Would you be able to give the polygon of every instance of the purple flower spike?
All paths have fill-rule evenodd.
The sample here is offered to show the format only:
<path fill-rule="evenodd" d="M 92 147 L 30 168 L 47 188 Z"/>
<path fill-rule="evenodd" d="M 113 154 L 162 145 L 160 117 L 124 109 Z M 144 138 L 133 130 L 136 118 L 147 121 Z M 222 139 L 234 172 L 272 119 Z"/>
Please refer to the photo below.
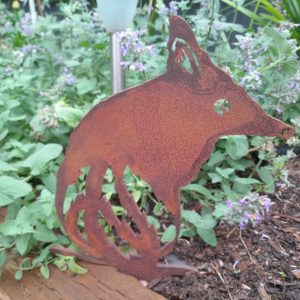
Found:
<path fill-rule="evenodd" d="M 248 212 L 244 212 L 243 219 L 244 217 L 244 222 L 247 224 L 249 222 L 250 218 L 250 214 Z"/>
<path fill-rule="evenodd" d="M 226 203 L 226 205 L 228 209 L 232 209 L 233 207 L 233 202 L 231 200 L 227 200 Z"/>
<path fill-rule="evenodd" d="M 266 198 L 263 204 L 263 206 L 267 213 L 268 211 L 269 213 L 270 208 L 273 204 L 271 200 L 268 198 Z"/>
<path fill-rule="evenodd" d="M 263 219 L 263 218 L 260 214 L 256 213 L 254 216 L 254 224 L 256 224 L 262 221 Z"/>
<path fill-rule="evenodd" d="M 74 76 L 73 75 L 69 73 L 70 74 L 66 74 L 64 78 L 65 82 L 68 86 L 72 86 L 75 82 L 76 81 Z"/>

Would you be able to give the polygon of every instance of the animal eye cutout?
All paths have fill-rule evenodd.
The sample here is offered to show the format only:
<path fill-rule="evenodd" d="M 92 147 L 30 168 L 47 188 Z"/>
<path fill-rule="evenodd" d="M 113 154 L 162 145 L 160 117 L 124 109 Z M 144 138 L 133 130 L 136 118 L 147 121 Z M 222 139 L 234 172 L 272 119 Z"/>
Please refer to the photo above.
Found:
<path fill-rule="evenodd" d="M 222 116 L 226 113 L 230 111 L 230 104 L 228 100 L 224 99 L 218 99 L 214 104 L 214 108 L 215 110 L 218 115 Z"/>

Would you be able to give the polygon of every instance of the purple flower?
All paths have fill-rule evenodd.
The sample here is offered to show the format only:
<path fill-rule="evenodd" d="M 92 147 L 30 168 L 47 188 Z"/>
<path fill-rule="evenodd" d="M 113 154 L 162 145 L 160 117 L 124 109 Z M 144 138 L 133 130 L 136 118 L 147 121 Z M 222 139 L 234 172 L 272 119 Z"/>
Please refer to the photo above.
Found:
<path fill-rule="evenodd" d="M 250 218 L 250 214 L 248 212 L 244 212 L 243 218 L 246 224 L 249 222 Z"/>
<path fill-rule="evenodd" d="M 134 63 L 129 66 L 129 69 L 133 71 L 140 71 L 140 72 L 145 70 L 145 68 L 143 64 L 141 63 L 137 63 L 139 62 L 135 63 Z"/>
<path fill-rule="evenodd" d="M 248 200 L 247 197 L 245 197 L 239 200 L 239 204 L 242 206 L 246 206 L 248 201 L 246 200 Z"/>
<path fill-rule="evenodd" d="M 158 13 L 160 16 L 175 15 L 179 14 L 178 13 L 178 5 L 176 1 L 171 1 L 169 4 L 169 8 L 163 4 L 163 5 L 160 6 Z"/>
<path fill-rule="evenodd" d="M 19 51 L 17 53 L 19 57 L 23 58 L 25 56 L 30 53 L 36 53 L 36 52 L 39 48 L 38 46 L 34 45 L 26 45 L 22 47 L 21 47 Z"/>
<path fill-rule="evenodd" d="M 263 219 L 263 217 L 258 213 L 257 212 L 254 216 L 254 224 L 256 224 L 262 221 Z"/>
<path fill-rule="evenodd" d="M 219 22 L 214 22 L 213 25 L 214 30 L 218 31 L 222 30 L 223 27 L 221 23 Z"/>
<path fill-rule="evenodd" d="M 31 17 L 29 13 L 26 13 L 21 20 L 19 25 L 20 25 L 21 32 L 25 35 L 28 36 L 32 35 L 33 31 L 31 20 Z"/>
<path fill-rule="evenodd" d="M 247 226 L 246 225 L 243 219 L 241 219 L 239 223 L 239 227 L 242 229 L 243 229 Z"/>
<path fill-rule="evenodd" d="M 127 61 L 123 61 L 119 64 L 125 69 L 129 67 L 131 63 Z"/>
<path fill-rule="evenodd" d="M 177 5 L 176 1 L 171 1 L 169 4 L 170 9 L 169 10 L 170 15 L 177 15 L 178 13 L 178 3 Z"/>
<path fill-rule="evenodd" d="M 75 82 L 76 80 L 74 76 L 70 73 L 64 75 L 64 79 L 65 83 L 69 86 L 72 86 Z"/>
<path fill-rule="evenodd" d="M 228 209 L 232 209 L 234 205 L 232 204 L 234 204 L 231 200 L 227 200 L 226 203 L 226 205 Z"/>
<path fill-rule="evenodd" d="M 270 208 L 273 204 L 271 200 L 269 198 L 265 198 L 264 203 L 263 201 L 263 206 L 267 213 L 268 211 L 269 213 Z"/>

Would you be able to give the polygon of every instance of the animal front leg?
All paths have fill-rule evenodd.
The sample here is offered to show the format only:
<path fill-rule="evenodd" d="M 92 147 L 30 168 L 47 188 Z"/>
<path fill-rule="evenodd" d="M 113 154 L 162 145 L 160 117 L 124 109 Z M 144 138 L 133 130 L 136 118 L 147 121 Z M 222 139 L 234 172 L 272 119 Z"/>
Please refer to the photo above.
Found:
<path fill-rule="evenodd" d="M 173 241 L 168 242 L 161 250 L 161 256 L 165 256 L 171 252 L 175 245 L 177 241 L 180 232 L 181 218 L 181 204 L 180 195 L 178 189 L 174 188 L 169 188 L 168 190 L 164 190 L 160 192 L 154 190 L 154 192 L 165 205 L 166 207 L 169 211 L 172 217 L 172 221 L 174 226 L 175 224 L 176 235 Z"/>

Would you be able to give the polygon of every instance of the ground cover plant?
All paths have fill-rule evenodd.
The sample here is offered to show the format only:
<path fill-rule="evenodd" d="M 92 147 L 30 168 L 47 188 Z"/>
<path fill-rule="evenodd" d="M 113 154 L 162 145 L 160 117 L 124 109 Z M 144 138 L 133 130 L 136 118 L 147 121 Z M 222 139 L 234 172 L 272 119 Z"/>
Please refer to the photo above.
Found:
<path fill-rule="evenodd" d="M 52 256 L 49 249 L 55 245 L 72 246 L 60 227 L 54 207 L 56 173 L 62 160 L 69 134 L 88 110 L 111 94 L 109 38 L 102 25 L 96 9 L 91 9 L 85 1 L 70 1 L 70 4 L 60 4 L 58 13 L 41 17 L 33 24 L 30 15 L 21 10 L 8 11 L 3 2 L 0 2 L 0 161 L 0 206 L 6 208 L 4 221 L 0 225 L 0 264 L 1 268 L 11 258 L 23 256 L 16 267 L 16 278 L 20 280 L 23 271 L 38 268 L 45 277 L 49 276 L 48 264 L 53 263 L 62 270 L 69 269 L 78 273 L 86 272 L 71 257 Z M 296 126 L 299 138 L 300 118 L 300 71 L 297 54 L 298 48 L 296 40 L 292 38 L 296 25 L 288 21 L 264 24 L 255 31 L 239 24 L 227 22 L 225 16 L 221 14 L 219 1 L 173 1 L 167 6 L 160 0 L 149 16 L 149 6 L 140 4 L 134 23 L 134 29 L 121 33 L 123 60 L 122 65 L 126 69 L 127 87 L 133 86 L 164 72 L 166 64 L 167 17 L 172 14 L 182 14 L 192 26 L 202 48 L 208 51 L 215 63 L 227 70 L 235 80 L 244 86 L 266 111 Z M 238 224 L 242 228 L 260 222 L 272 206 L 269 194 L 274 193 L 277 181 L 288 183 L 284 166 L 293 151 L 281 156 L 276 156 L 276 147 L 283 141 L 259 137 L 231 136 L 221 138 L 217 144 L 214 152 L 193 183 L 182 189 L 183 222 L 181 236 L 186 239 L 199 235 L 208 245 L 215 246 L 217 242 L 214 229 L 221 220 L 231 224 Z M 129 189 L 142 209 L 148 212 L 148 219 L 159 231 L 163 243 L 174 238 L 174 227 L 167 222 L 162 227 L 160 220 L 168 218 L 163 205 L 155 199 L 148 185 L 128 170 L 126 181 Z M 116 199 L 113 175 L 109 171 L 102 189 L 108 198 Z M 287 142 L 292 147 L 298 143 L 296 138 Z M 116 202 L 115 211 L 122 215 L 122 209 Z M 77 191 L 85 187 L 83 177 Z M 232 35 L 236 36 L 233 44 L 229 42 Z"/>

